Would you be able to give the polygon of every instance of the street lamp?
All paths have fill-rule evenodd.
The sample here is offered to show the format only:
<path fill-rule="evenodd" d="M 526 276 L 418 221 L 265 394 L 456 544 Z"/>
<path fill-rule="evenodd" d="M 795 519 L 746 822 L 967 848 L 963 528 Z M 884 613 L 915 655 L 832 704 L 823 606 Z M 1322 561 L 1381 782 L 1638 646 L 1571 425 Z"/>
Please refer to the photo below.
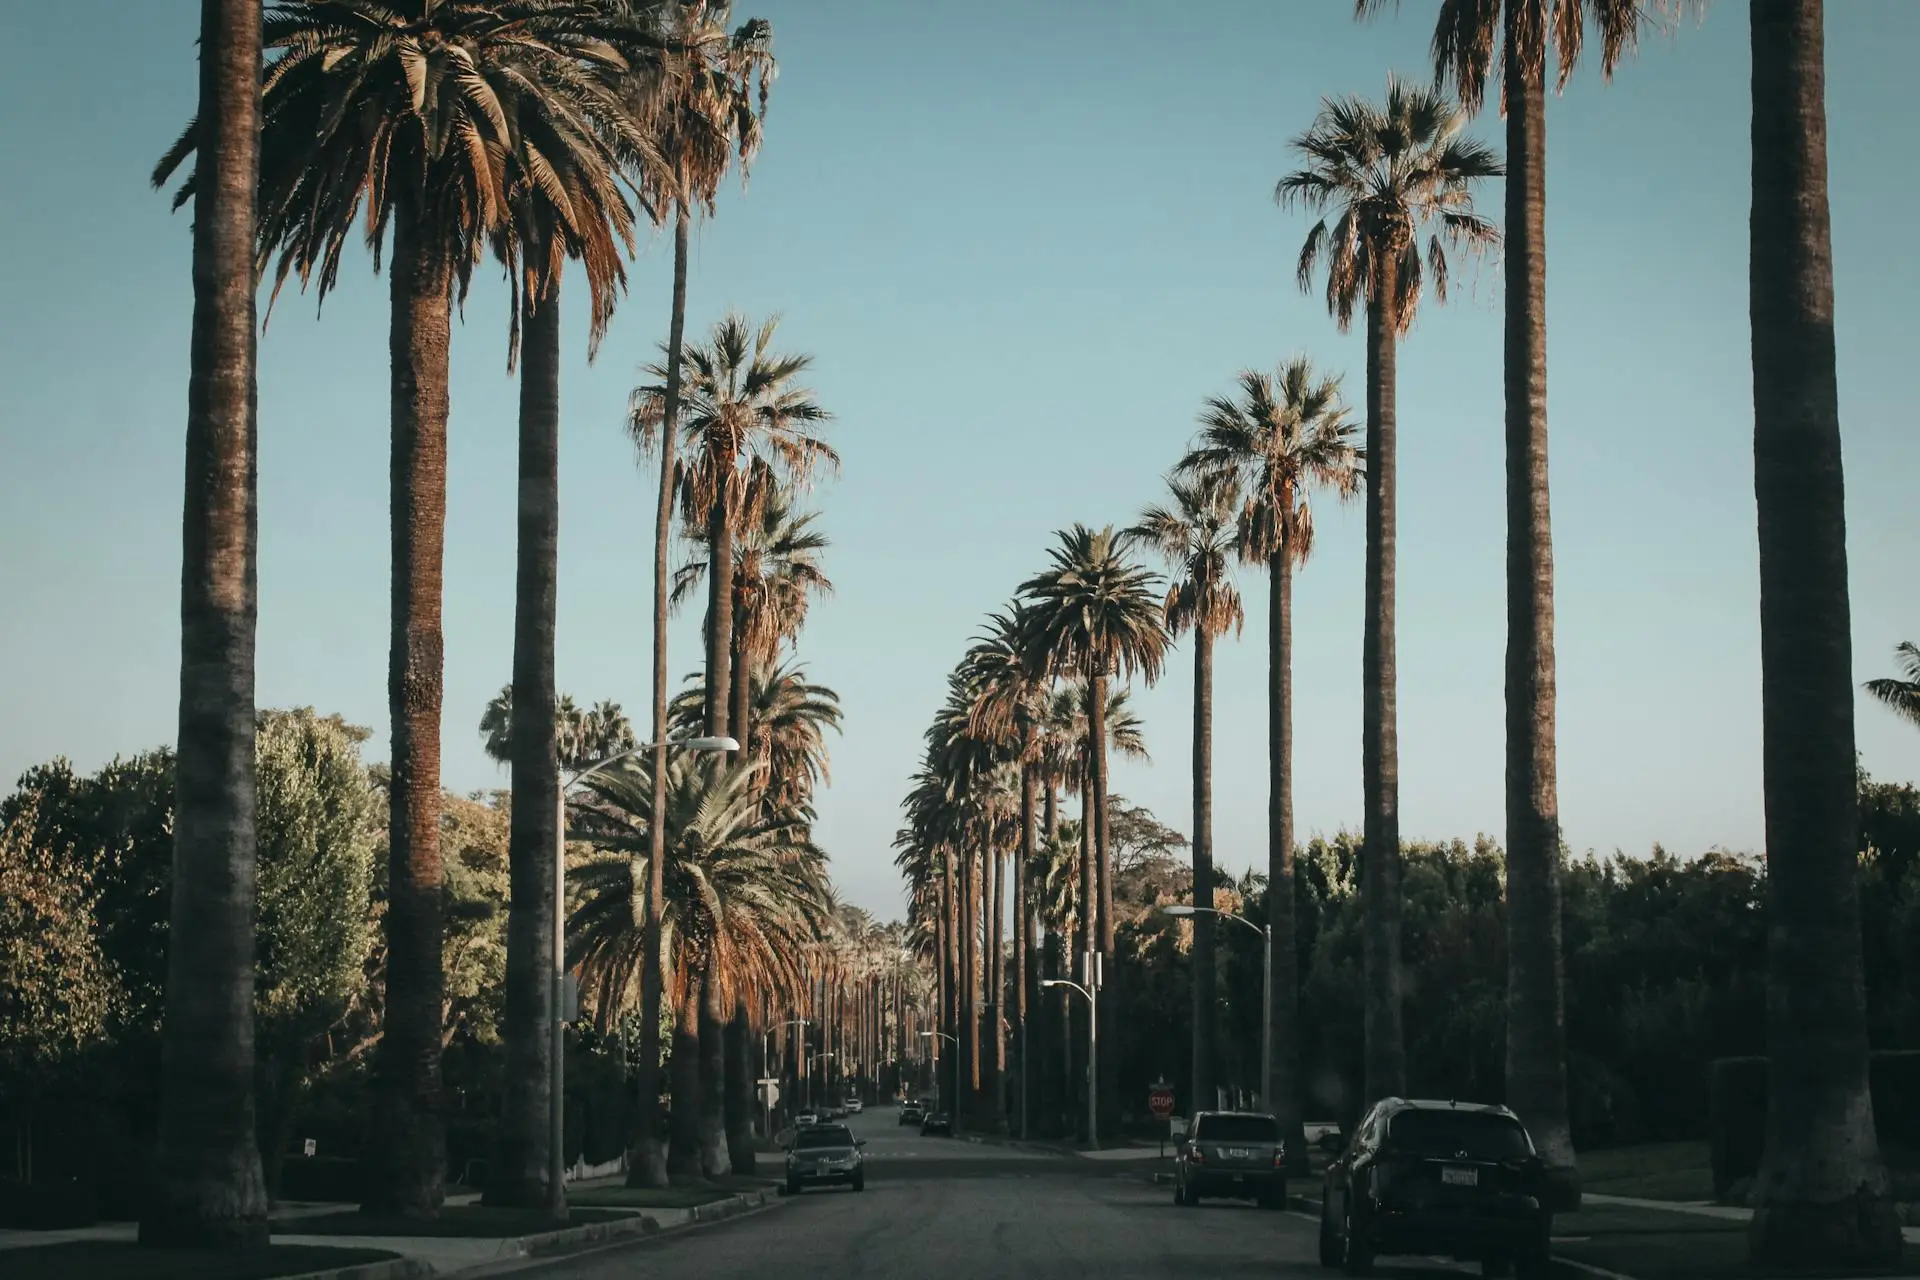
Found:
<path fill-rule="evenodd" d="M 823 1082 L 823 1093 L 826 1086 L 826 1061 L 837 1056 L 833 1051 L 809 1055 L 807 1070 L 806 1084 L 807 1106 L 811 1109 L 813 1105 L 811 1081 L 811 1064 L 816 1061 L 822 1064 Z"/>
<path fill-rule="evenodd" d="M 951 1121 L 957 1114 L 960 1091 L 960 1073 L 959 1041 L 957 1037 L 945 1032 L 934 1030 L 923 1030 L 918 1033 L 922 1039 L 944 1039 L 952 1042 L 955 1048 L 954 1057 L 954 1087 L 953 1096 L 947 1101 L 946 1112 Z M 937 1065 L 939 1051 L 936 1043 L 934 1048 Z"/>
<path fill-rule="evenodd" d="M 1085 997 L 1089 1003 L 1088 1114 L 1089 1146 L 1098 1148 L 1097 1127 L 1097 1029 L 1098 1021 L 1093 993 L 1090 989 L 1068 979 L 1042 979 L 1041 985 L 1043 989 L 1058 987 L 1070 988 Z"/>
<path fill-rule="evenodd" d="M 1257 925 L 1245 916 L 1212 908 L 1170 903 L 1161 907 L 1162 914 L 1178 918 L 1185 918 L 1206 914 L 1234 921 L 1258 932 L 1263 937 L 1263 1016 L 1260 1091 L 1263 1106 L 1272 1111 L 1275 1104 L 1270 1096 L 1272 1061 L 1272 948 L 1271 925 Z M 1195 1099 L 1195 1110 L 1200 1108 L 1200 1099 Z"/>
<path fill-rule="evenodd" d="M 584 767 L 558 788 L 554 874 L 550 1107 L 548 1213 L 557 1221 L 566 1220 L 564 1129 L 564 1047 L 566 982 L 568 975 L 565 958 L 565 861 L 567 793 L 576 785 L 611 766 L 644 752 L 665 748 L 703 752 L 738 752 L 740 743 L 730 737 L 694 737 L 640 745 Z"/>

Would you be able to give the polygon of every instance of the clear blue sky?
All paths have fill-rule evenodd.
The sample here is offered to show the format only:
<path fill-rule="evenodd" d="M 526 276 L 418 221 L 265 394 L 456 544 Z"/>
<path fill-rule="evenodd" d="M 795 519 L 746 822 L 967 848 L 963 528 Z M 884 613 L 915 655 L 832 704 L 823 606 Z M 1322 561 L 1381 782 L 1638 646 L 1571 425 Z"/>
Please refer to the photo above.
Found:
<path fill-rule="evenodd" d="M 901 904 L 888 846 L 922 730 L 960 649 L 1068 522 L 1125 522 L 1155 497 L 1204 396 L 1227 389 L 1236 370 L 1305 351 L 1361 389 L 1363 353 L 1291 279 L 1304 224 L 1269 197 L 1322 93 L 1379 92 L 1390 68 L 1424 75 L 1430 3 L 1357 27 L 1346 0 L 928 5 L 877 0 L 760 0 L 782 59 L 763 160 L 699 236 L 690 277 L 695 331 L 729 308 L 784 312 L 783 340 L 812 353 L 846 473 L 819 490 L 838 594 L 817 608 L 802 643 L 814 675 L 842 692 L 848 717 L 819 825 L 845 895 L 888 916 Z M 1550 109 L 1550 377 L 1560 679 L 1560 789 L 1566 837 L 1578 849 L 1758 849 L 1761 827 L 1756 570 L 1746 309 L 1747 75 L 1745 5 L 1727 3 L 1642 51 L 1608 87 L 1589 68 Z M 190 228 L 144 180 L 194 105 L 193 0 L 111 5 L 0 5 L 0 369 L 0 779 L 59 753 L 85 767 L 171 738 L 174 726 Z M 1483 269 L 1476 291 L 1423 315 L 1401 355 L 1400 721 L 1403 830 L 1409 838 L 1501 834 L 1503 602 L 1499 272 Z M 373 727 L 384 756 L 387 607 L 386 294 L 360 262 L 317 320 L 311 299 L 284 297 L 261 349 L 261 697 L 263 705 L 311 704 Z M 1849 0 L 1829 6 L 1829 109 L 1857 678 L 1891 673 L 1891 646 L 1920 636 L 1911 302 L 1920 286 L 1911 230 L 1920 170 L 1899 160 L 1920 128 L 1911 82 L 1920 4 Z M 667 255 L 656 238 L 593 368 L 574 317 L 565 394 L 559 678 L 575 697 L 647 705 L 650 487 L 620 429 L 624 396 L 667 325 Z M 491 274 L 476 289 L 454 343 L 444 779 L 458 789 L 505 785 L 473 731 L 484 702 L 509 677 L 513 588 L 514 387 L 504 373 L 504 292 Z M 1317 553 L 1297 587 L 1297 817 L 1304 835 L 1358 823 L 1361 537 L 1358 510 L 1322 509 Z M 1238 871 L 1264 850 L 1264 589 L 1247 579 L 1250 625 L 1218 660 L 1217 857 Z M 1183 648 L 1166 680 L 1139 698 L 1157 764 L 1119 770 L 1118 789 L 1186 828 L 1189 668 Z M 1863 699 L 1858 740 L 1876 775 L 1920 778 L 1920 734 Z M 677 630 L 676 673 L 697 661 L 690 619 Z"/>

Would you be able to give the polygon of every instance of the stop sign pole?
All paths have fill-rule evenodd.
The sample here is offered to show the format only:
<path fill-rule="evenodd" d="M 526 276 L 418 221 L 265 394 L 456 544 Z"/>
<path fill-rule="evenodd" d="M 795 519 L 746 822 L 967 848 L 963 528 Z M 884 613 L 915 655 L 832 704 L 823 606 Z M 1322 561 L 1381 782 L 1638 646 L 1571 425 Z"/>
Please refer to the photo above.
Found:
<path fill-rule="evenodd" d="M 1149 1099 L 1149 1110 L 1157 1119 L 1170 1122 L 1174 1102 L 1171 1084 L 1163 1079 L 1159 1079 L 1150 1086 Z M 1161 1154 L 1164 1159 L 1166 1134 L 1164 1132 L 1161 1136 Z"/>

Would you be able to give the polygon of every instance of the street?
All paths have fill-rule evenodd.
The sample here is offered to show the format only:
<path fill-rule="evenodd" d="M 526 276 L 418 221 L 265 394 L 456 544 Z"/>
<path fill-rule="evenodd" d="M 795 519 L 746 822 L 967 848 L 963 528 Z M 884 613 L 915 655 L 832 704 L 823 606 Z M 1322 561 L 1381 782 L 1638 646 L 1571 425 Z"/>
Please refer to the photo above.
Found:
<path fill-rule="evenodd" d="M 1193 1210 L 1174 1206 L 1169 1188 L 1148 1182 L 1150 1162 L 1115 1162 L 1035 1155 L 963 1140 L 919 1137 L 917 1128 L 898 1126 L 894 1108 L 883 1105 L 849 1121 L 856 1135 L 867 1139 L 866 1190 L 820 1189 L 745 1219 L 539 1266 L 530 1272 L 544 1280 L 602 1280 L 641 1275 L 668 1280 L 986 1280 L 998 1277 L 1127 1279 L 1169 1277 L 1323 1277 L 1337 1274 L 1316 1265 L 1314 1223 L 1298 1214 L 1258 1210 L 1236 1202 L 1212 1202 Z M 1406 1279 L 1477 1274 L 1477 1267 L 1387 1258 L 1376 1273 Z"/>

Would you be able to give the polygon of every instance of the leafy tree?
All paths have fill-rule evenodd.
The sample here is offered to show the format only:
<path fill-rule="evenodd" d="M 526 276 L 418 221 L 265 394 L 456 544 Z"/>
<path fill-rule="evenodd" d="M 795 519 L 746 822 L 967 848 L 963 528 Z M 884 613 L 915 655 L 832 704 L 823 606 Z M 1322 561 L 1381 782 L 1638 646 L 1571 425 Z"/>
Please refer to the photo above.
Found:
<path fill-rule="evenodd" d="M 1381 105 L 1356 97 L 1325 99 L 1311 127 L 1291 143 L 1303 166 L 1279 180 L 1275 198 L 1284 206 L 1299 205 L 1322 217 L 1310 230 L 1299 257 L 1298 284 L 1309 289 L 1315 269 L 1324 262 L 1328 308 L 1344 332 L 1364 302 L 1367 336 L 1366 543 L 1362 742 L 1367 920 L 1368 1096 L 1373 1099 L 1403 1092 L 1406 1072 L 1399 917 L 1400 860 L 1394 602 L 1397 477 L 1397 342 L 1414 320 L 1425 276 L 1430 275 L 1436 298 L 1445 302 L 1449 279 L 1448 248 L 1477 252 L 1498 242 L 1496 228 L 1473 211 L 1473 188 L 1503 171 L 1492 150 L 1462 134 L 1465 116 L 1440 93 L 1391 78 Z M 1423 269 L 1419 235 L 1430 228 Z"/>
<path fill-rule="evenodd" d="M 1896 662 L 1901 672 L 1901 678 L 1878 678 L 1867 681 L 1864 687 L 1873 697 L 1902 717 L 1920 727 L 1920 647 L 1910 642 L 1903 642 L 1895 648 Z"/>

